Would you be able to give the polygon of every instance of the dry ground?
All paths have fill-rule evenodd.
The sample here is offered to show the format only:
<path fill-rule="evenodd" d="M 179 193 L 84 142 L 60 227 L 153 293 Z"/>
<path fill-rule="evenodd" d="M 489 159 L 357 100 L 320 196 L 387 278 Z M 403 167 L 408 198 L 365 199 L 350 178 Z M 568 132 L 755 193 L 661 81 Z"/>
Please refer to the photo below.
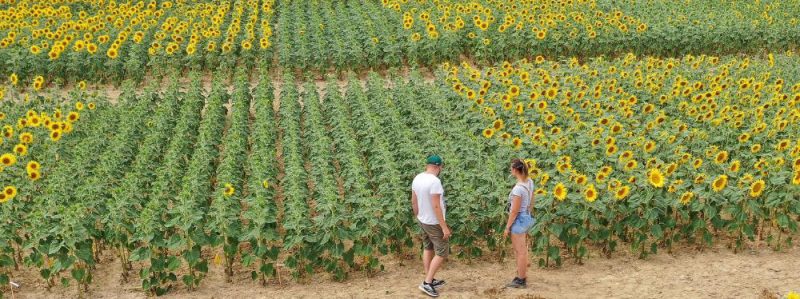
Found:
<path fill-rule="evenodd" d="M 796 246 L 783 252 L 776 252 L 769 249 L 752 250 L 736 254 L 726 248 L 712 248 L 700 253 L 685 247 L 675 254 L 660 253 L 643 261 L 623 252 L 611 258 L 591 257 L 582 266 L 568 261 L 559 269 L 542 269 L 534 266 L 530 268 L 529 288 L 525 290 L 507 290 L 502 287 L 513 275 L 512 261 L 500 262 L 480 261 L 469 264 L 462 260 L 451 260 L 438 277 L 446 280 L 447 284 L 440 292 L 444 298 L 780 298 L 790 291 L 800 291 L 800 247 Z M 198 290 L 190 292 L 179 286 L 165 298 L 425 298 L 417 288 L 422 276 L 420 261 L 403 259 L 387 258 L 385 271 L 368 277 L 363 273 L 356 273 L 346 282 L 333 282 L 322 274 L 305 283 L 272 281 L 266 288 L 249 279 L 249 274 L 242 271 L 235 276 L 233 284 L 225 282 L 222 266 L 213 266 L 209 275 Z M 118 264 L 105 260 L 96 271 L 95 279 L 86 298 L 145 298 L 146 294 L 139 287 L 136 273 L 132 275 L 134 281 L 120 285 Z M 35 272 L 15 273 L 13 280 L 21 284 L 13 297 L 20 298 L 61 298 L 78 296 L 75 286 L 64 288 L 57 286 L 48 292 Z"/>

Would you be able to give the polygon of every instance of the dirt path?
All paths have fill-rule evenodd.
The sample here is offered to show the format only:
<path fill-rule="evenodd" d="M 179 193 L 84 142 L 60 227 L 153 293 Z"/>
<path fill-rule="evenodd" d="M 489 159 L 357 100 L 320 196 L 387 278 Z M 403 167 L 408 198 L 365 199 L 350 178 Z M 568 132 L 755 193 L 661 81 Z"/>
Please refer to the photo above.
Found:
<path fill-rule="evenodd" d="M 800 291 L 800 247 L 796 246 L 780 254 L 768 249 L 736 254 L 725 248 L 711 249 L 701 253 L 690 253 L 686 250 L 674 255 L 660 254 L 643 261 L 630 256 L 618 256 L 611 259 L 592 257 L 583 266 L 567 262 L 561 269 L 543 269 L 531 267 L 528 290 L 505 290 L 501 287 L 513 276 L 513 266 L 510 260 L 502 264 L 485 261 L 468 264 L 463 261 L 451 261 L 438 277 L 447 280 L 447 285 L 440 290 L 443 298 L 780 298 L 790 291 Z M 422 277 L 420 262 L 413 260 L 400 260 L 393 258 L 386 262 L 386 271 L 370 277 L 358 272 L 344 283 L 333 282 L 323 275 L 318 275 L 308 283 L 284 282 L 281 287 L 274 280 L 266 288 L 249 279 L 249 274 L 242 271 L 237 272 L 233 283 L 226 283 L 222 266 L 212 266 L 211 272 L 197 291 L 190 293 L 181 287 L 172 291 L 166 298 L 426 298 L 416 288 Z M 118 264 L 105 261 L 98 269 L 87 298 L 146 298 L 138 284 L 138 280 L 120 285 Z M 23 285 L 16 293 L 16 298 L 61 298 L 77 296 L 75 287 L 66 288 L 56 287 L 47 292 L 33 271 L 13 279 Z"/>

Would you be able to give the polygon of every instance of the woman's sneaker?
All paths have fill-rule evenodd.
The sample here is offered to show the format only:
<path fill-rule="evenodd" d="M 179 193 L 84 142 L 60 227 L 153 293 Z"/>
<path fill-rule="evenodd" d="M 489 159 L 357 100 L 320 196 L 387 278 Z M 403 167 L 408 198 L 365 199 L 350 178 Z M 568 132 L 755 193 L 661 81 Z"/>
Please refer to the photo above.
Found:
<path fill-rule="evenodd" d="M 432 297 L 438 297 L 439 295 L 438 293 L 432 284 L 430 284 L 423 282 L 424 283 L 420 284 L 418 288 L 422 291 L 428 295 Z"/>
<path fill-rule="evenodd" d="M 437 289 L 442 286 L 445 285 L 446 282 L 443 280 L 441 280 L 433 279 L 430 285 L 432 285 L 434 289 Z"/>
<path fill-rule="evenodd" d="M 526 283 L 526 279 L 522 278 L 515 277 L 512 281 L 512 282 L 506 285 L 506 287 L 511 288 L 518 288 L 516 289 L 526 288 L 527 284 Z"/>

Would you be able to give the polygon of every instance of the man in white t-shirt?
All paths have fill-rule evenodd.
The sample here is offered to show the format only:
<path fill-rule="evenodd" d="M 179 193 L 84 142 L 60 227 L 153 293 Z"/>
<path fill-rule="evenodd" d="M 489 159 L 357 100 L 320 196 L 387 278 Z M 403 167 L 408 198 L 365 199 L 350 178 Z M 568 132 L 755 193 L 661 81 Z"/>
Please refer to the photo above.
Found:
<path fill-rule="evenodd" d="M 449 254 L 449 240 L 451 233 L 445 219 L 446 207 L 443 187 L 438 177 L 443 165 L 442 158 L 436 154 L 427 158 L 426 171 L 419 174 L 413 179 L 411 199 L 413 211 L 422 228 L 423 254 L 423 263 L 426 276 L 419 289 L 432 297 L 438 297 L 437 288 L 444 285 L 445 281 L 433 279 L 435 274 Z"/>

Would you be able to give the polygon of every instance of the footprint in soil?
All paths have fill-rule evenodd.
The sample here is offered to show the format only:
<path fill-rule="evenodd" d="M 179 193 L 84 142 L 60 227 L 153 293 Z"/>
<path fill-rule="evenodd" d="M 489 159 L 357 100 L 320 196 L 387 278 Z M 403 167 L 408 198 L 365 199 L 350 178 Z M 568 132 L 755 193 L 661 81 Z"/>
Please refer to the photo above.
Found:
<path fill-rule="evenodd" d="M 495 287 L 493 288 L 485 289 L 482 295 L 488 298 L 500 298 L 501 294 L 503 294 L 507 289 Z M 514 298 L 521 299 L 543 299 L 545 298 L 534 294 L 527 293 L 525 294 L 519 294 Z M 526 290 L 509 290 L 512 292 L 523 292 Z M 510 294 L 506 294 L 507 297 Z"/>
<path fill-rule="evenodd" d="M 503 289 L 497 288 L 496 287 L 494 288 L 485 289 L 483 292 L 483 296 L 484 295 L 491 298 L 496 298 L 501 292 L 502 294 Z"/>

